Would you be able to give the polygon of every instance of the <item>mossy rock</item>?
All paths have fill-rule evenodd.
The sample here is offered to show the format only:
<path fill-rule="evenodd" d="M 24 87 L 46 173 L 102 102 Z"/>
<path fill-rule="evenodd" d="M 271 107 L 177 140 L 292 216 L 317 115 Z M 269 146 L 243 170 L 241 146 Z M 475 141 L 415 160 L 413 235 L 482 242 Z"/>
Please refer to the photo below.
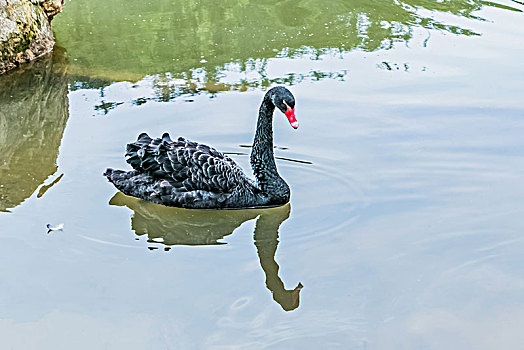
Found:
<path fill-rule="evenodd" d="M 41 0 L 0 0 L 0 74 L 21 64 L 48 53 L 53 48 L 54 42 L 54 38 L 50 23 L 50 19 L 57 12 L 45 13 L 50 4 Z M 57 2 L 61 5 L 61 0 Z M 56 1 L 50 3 L 56 3 Z"/>

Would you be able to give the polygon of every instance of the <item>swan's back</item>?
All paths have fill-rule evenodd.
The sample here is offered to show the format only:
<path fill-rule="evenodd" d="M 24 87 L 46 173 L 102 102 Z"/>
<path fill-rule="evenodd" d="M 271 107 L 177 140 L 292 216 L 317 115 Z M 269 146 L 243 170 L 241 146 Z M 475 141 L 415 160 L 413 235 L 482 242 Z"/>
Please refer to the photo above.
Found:
<path fill-rule="evenodd" d="M 229 208 L 241 205 L 255 206 L 255 203 L 250 204 L 260 192 L 252 180 L 247 177 L 239 166 L 229 157 L 211 147 L 181 138 L 172 141 L 167 133 L 160 138 L 153 139 L 143 132 L 136 141 L 127 145 L 127 162 L 133 167 L 134 171 L 127 172 L 109 169 L 105 173 L 106 177 L 123 193 L 157 203 L 171 206 L 191 208 Z"/>

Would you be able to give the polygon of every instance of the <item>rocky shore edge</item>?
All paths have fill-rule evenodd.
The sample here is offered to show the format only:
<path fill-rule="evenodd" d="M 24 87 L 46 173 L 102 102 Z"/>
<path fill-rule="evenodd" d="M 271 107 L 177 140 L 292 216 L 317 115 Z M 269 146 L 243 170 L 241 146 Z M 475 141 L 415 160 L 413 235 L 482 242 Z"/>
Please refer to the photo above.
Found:
<path fill-rule="evenodd" d="M 23 63 L 30 61 L 51 51 L 55 43 L 54 37 L 50 23 L 54 16 L 62 11 L 64 0 L 0 0 L 0 75 L 16 67 Z"/>

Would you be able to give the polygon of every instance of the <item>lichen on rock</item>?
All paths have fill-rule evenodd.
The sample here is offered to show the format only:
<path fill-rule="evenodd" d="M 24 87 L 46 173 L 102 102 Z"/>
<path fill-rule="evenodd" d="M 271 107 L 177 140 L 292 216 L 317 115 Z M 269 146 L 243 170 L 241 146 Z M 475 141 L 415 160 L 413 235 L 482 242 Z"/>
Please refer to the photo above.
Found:
<path fill-rule="evenodd" d="M 47 53 L 52 50 L 54 43 L 54 38 L 50 23 L 53 16 L 60 12 L 63 4 L 63 0 L 0 0 L 0 74 L 18 66 L 22 63 L 33 59 Z"/>
<path fill-rule="evenodd" d="M 57 14 L 61 12 L 64 1 L 65 0 L 32 0 L 32 2 L 41 6 L 44 10 L 50 21 Z"/>

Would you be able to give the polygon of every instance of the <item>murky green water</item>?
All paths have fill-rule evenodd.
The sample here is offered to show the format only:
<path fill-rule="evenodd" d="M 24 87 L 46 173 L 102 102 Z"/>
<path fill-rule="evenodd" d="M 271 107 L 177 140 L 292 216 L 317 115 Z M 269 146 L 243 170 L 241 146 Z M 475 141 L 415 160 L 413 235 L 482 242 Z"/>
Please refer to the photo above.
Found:
<path fill-rule="evenodd" d="M 480 349 L 516 349 L 524 342 L 521 325 L 524 321 L 524 137 L 524 5 L 517 1 L 299 1 L 86 1 L 71 0 L 53 23 L 58 45 L 53 55 L 0 78 L 0 253 L 3 267 L 0 280 L 0 334 L 2 348 L 25 349 Z M 124 145 L 144 131 L 157 136 L 166 131 L 212 145 L 232 156 L 247 171 L 258 106 L 267 87 L 285 83 L 296 95 L 299 130 L 293 130 L 282 116 L 275 119 L 275 139 L 279 170 L 293 191 L 289 206 L 266 210 L 204 212 L 162 207 L 138 201 L 117 193 L 101 174 L 106 167 L 125 168 Z M 64 230 L 47 233 L 47 224 L 64 224 Z"/>

